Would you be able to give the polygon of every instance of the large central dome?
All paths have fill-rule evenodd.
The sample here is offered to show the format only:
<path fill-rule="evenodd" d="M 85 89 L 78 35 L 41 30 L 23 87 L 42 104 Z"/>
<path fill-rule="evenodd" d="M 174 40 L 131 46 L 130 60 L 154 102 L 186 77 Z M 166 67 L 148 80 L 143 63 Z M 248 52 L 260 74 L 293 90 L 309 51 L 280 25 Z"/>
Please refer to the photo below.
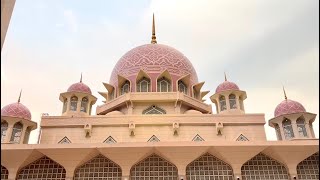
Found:
<path fill-rule="evenodd" d="M 168 71 L 172 77 L 172 80 L 175 81 L 180 78 L 186 75 L 190 74 L 190 81 L 192 85 L 198 82 L 197 74 L 192 64 L 187 57 L 177 50 L 173 48 L 166 45 L 158 44 L 146 44 L 132 49 L 123 56 L 121 58 L 117 63 L 114 68 L 112 72 L 110 80 L 110 84 L 117 86 L 117 75 L 120 75 L 130 80 L 130 81 L 134 81 L 139 71 L 142 70 L 148 74 L 152 79 L 160 75 L 163 71 L 168 70 Z"/>

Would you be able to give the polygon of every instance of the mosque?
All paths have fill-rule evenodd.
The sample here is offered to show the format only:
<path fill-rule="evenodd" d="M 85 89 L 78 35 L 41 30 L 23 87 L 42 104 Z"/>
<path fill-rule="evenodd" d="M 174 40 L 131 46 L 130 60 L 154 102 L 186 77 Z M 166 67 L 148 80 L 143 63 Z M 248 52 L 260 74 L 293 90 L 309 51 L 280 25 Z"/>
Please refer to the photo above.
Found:
<path fill-rule="evenodd" d="M 105 98 L 103 105 L 97 106 L 95 116 L 90 113 L 98 98 L 92 95 L 92 90 L 81 80 L 71 85 L 66 91 L 60 93 L 62 112 L 60 116 L 51 116 L 44 114 L 41 118 L 39 139 L 37 144 L 28 144 L 30 132 L 38 127 L 32 119 L 30 111 L 19 97 L 18 101 L 1 108 L 1 179 L 20 180 L 164 180 L 289 180 L 293 179 L 306 180 L 319 179 L 319 143 L 314 133 L 312 125 L 317 115 L 307 111 L 302 104 L 286 97 L 275 108 L 274 117 L 268 121 L 269 126 L 274 127 L 278 141 L 267 141 L 264 126 L 266 122 L 263 113 L 247 114 L 245 108 L 246 92 L 227 78 L 217 86 L 210 98 L 217 111 L 213 114 L 211 105 L 204 103 L 204 96 L 210 92 L 202 89 L 204 82 L 198 80 L 197 73 L 189 59 L 173 47 L 157 43 L 155 31 L 155 22 L 153 18 L 151 43 L 135 47 L 122 56 L 113 69 L 109 82 L 103 82 L 106 91 L 98 93 Z"/>

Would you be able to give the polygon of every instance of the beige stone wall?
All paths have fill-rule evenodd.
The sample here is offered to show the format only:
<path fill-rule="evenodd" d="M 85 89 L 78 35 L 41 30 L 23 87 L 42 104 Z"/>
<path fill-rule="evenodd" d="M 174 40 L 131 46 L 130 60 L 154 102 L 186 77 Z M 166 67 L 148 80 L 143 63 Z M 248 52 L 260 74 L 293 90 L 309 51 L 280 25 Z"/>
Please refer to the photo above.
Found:
<path fill-rule="evenodd" d="M 134 102 L 133 114 L 136 114 L 141 115 L 144 110 L 153 105 L 154 105 L 165 110 L 167 114 L 175 114 L 174 103 L 172 102 L 167 102 L 163 103 L 159 102 L 155 103 L 149 102 L 151 103 L 147 102 L 141 103 L 136 102 L 135 104 Z"/>
<path fill-rule="evenodd" d="M 1 0 L 1 51 L 4 43 L 7 32 L 9 25 L 13 10 L 15 4 L 15 0 Z"/>

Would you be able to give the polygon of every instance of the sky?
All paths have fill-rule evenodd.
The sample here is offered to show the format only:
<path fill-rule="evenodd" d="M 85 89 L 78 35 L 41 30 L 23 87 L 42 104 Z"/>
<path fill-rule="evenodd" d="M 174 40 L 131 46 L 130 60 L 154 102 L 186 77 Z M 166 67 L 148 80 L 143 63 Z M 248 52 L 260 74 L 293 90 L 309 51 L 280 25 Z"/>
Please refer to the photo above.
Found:
<path fill-rule="evenodd" d="M 230 81 L 234 82 L 247 93 L 247 98 L 244 102 L 246 113 L 264 113 L 266 122 L 265 129 L 268 140 L 276 140 L 275 130 L 267 125 L 268 120 L 273 118 L 274 109 L 284 98 L 282 87 L 285 87 L 288 98 L 300 102 L 308 112 L 319 114 L 319 0 L 259 0 L 201 0 L 197 1 L 185 0 L 145 0 L 135 1 L 125 0 L 121 1 L 99 0 L 90 1 L 84 0 L 17 0 L 14 9 L 4 45 L 1 54 L 1 108 L 6 105 L 17 101 L 21 89 L 23 89 L 21 102 L 29 108 L 32 114 L 32 120 L 40 124 L 40 117 L 43 112 L 54 116 L 62 114 L 62 104 L 59 100 L 59 94 L 66 91 L 71 84 L 79 82 L 81 72 L 83 76 L 83 82 L 89 86 L 98 99 L 91 114 L 95 114 L 96 106 L 102 104 L 104 99 L 97 91 L 107 91 L 101 82 L 108 82 L 113 68 L 119 59 L 128 51 L 137 46 L 149 43 L 151 39 L 152 13 L 155 13 L 157 40 L 159 44 L 166 44 L 182 52 L 192 63 L 197 72 L 199 81 L 206 81 L 202 90 L 210 90 L 206 103 L 211 104 L 209 97 L 214 93 L 217 86 L 224 81 L 224 71 Z M 37 143 L 39 128 L 31 133 L 29 143 Z M 317 117 L 313 126 L 317 138 L 319 138 L 319 118 Z M 215 105 L 212 110 L 215 114 Z"/>

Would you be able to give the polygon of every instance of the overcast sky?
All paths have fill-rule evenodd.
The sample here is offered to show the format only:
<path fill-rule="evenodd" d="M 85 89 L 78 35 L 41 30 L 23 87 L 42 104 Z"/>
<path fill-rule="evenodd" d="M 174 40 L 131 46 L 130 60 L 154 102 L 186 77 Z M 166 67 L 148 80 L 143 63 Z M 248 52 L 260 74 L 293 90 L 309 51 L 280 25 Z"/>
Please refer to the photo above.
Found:
<path fill-rule="evenodd" d="M 246 113 L 264 113 L 266 122 L 273 117 L 275 107 L 284 99 L 282 85 L 285 86 L 288 98 L 302 103 L 308 112 L 319 114 L 319 0 L 241 0 L 206 0 L 193 1 L 185 0 L 142 0 L 138 1 L 80 0 L 16 0 L 16 2 L 5 42 L 1 54 L 1 107 L 17 101 L 20 89 L 23 89 L 21 102 L 31 110 L 33 121 L 40 122 L 40 113 L 48 113 L 52 115 L 61 115 L 62 104 L 59 100 L 59 94 L 66 91 L 70 85 L 79 81 L 81 71 L 83 75 L 83 82 L 89 86 L 98 100 L 91 113 L 95 114 L 96 105 L 101 105 L 103 99 L 97 91 L 106 91 L 102 82 L 108 82 L 113 68 L 122 55 L 134 47 L 151 42 L 151 31 L 152 13 L 155 12 L 157 40 L 159 44 L 165 44 L 174 47 L 188 57 L 193 64 L 198 74 L 199 81 L 206 81 L 203 89 L 212 91 L 206 96 L 207 103 L 217 87 L 224 79 L 223 71 L 227 72 L 228 80 L 234 82 L 243 90 L 247 92 L 247 98 L 244 102 Z M 266 124 L 265 127 L 268 140 L 276 140 L 275 131 Z M 317 116 L 314 126 L 315 136 L 319 138 L 319 119 Z M 39 130 L 35 130 L 31 134 L 30 143 L 36 143 Z"/>

